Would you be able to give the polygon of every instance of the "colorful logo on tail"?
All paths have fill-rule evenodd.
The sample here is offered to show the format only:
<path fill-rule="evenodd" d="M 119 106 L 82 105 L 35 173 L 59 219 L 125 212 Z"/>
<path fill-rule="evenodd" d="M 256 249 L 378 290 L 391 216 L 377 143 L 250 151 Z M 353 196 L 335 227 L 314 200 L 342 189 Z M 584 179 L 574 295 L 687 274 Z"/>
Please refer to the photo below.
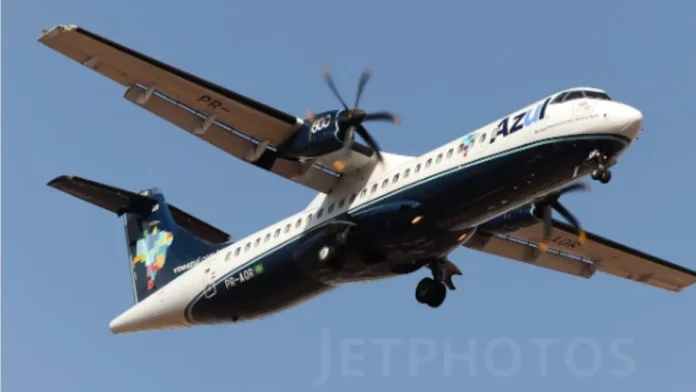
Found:
<path fill-rule="evenodd" d="M 134 265 L 140 262 L 144 263 L 146 270 L 146 275 L 148 280 L 147 285 L 147 290 L 150 291 L 155 287 L 155 281 L 157 274 L 165 264 L 167 248 L 172 244 L 173 238 L 173 233 L 166 231 L 159 231 L 156 224 L 149 231 L 145 231 L 142 238 L 137 241 L 136 248 L 136 255 L 133 259 Z"/>

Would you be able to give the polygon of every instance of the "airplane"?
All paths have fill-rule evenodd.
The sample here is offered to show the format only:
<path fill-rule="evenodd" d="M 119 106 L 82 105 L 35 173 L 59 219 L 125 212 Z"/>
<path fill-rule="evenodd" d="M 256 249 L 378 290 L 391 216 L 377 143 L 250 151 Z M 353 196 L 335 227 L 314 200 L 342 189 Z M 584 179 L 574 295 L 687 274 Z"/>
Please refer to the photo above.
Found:
<path fill-rule="evenodd" d="M 443 304 L 448 291 L 456 289 L 452 278 L 463 273 L 448 256 L 461 247 L 588 279 L 601 272 L 678 293 L 696 281 L 696 272 L 586 231 L 558 199 L 567 193 L 587 189 L 581 181 L 589 177 L 604 185 L 611 181 L 611 169 L 642 132 L 642 112 L 609 96 L 604 90 L 587 87 L 570 88 L 548 96 L 416 157 L 382 151 L 363 125 L 370 121 L 398 122 L 398 117 L 390 112 L 365 112 L 358 104 L 370 72 L 363 72 L 352 109 L 343 101 L 327 68 L 323 77 L 343 108 L 298 118 L 138 52 L 75 25 L 59 25 L 44 31 L 37 41 L 125 87 L 125 99 L 243 161 L 317 191 L 316 197 L 302 210 L 240 240 L 171 204 L 158 187 L 134 192 L 71 175 L 58 176 L 47 185 L 114 213 L 123 219 L 129 257 L 134 304 L 109 323 L 112 334 L 258 320 L 296 306 L 329 291 L 349 284 L 391 278 L 426 270 L 428 274 L 416 285 L 415 300 L 435 309 Z M 566 222 L 551 216 L 554 209 Z"/>

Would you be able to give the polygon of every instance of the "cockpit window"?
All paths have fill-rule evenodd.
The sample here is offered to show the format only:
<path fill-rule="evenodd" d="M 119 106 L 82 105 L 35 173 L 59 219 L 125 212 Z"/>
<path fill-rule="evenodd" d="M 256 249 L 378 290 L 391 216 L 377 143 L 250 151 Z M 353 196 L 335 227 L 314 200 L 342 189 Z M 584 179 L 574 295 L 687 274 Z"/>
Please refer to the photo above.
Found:
<path fill-rule="evenodd" d="M 611 100 L 611 98 L 605 93 L 597 91 L 585 91 L 585 94 L 587 98 L 596 99 L 607 100 Z"/>
<path fill-rule="evenodd" d="M 584 98 L 584 96 L 583 91 L 572 91 L 568 93 L 564 99 L 564 102 L 570 101 L 572 100 Z"/>
<path fill-rule="evenodd" d="M 605 93 L 599 91 L 585 90 L 575 90 L 563 93 L 562 93 L 555 97 L 550 103 L 555 104 L 561 103 L 577 99 L 586 98 L 593 99 L 608 100 L 612 99 Z"/>
<path fill-rule="evenodd" d="M 564 98 L 567 93 L 561 93 L 552 100 L 551 103 L 552 104 L 562 103 Z"/>

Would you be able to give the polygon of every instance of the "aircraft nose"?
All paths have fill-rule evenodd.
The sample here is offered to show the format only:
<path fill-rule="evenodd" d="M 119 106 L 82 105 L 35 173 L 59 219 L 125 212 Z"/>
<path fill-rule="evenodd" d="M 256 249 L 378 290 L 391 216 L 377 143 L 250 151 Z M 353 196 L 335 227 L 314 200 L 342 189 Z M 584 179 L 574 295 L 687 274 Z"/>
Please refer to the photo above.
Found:
<path fill-rule="evenodd" d="M 643 115 L 639 110 L 628 105 L 623 104 L 619 104 L 612 112 L 610 115 L 614 118 L 617 123 L 618 131 L 625 136 L 631 139 L 634 139 L 642 129 L 643 123 Z"/>

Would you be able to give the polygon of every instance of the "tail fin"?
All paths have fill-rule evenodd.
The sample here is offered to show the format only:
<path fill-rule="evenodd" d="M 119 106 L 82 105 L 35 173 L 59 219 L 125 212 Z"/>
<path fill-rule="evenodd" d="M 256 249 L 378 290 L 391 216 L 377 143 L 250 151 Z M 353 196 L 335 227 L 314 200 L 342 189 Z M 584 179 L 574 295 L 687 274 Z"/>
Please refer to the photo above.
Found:
<path fill-rule="evenodd" d="M 230 243 L 230 236 L 216 228 L 167 203 L 162 192 L 155 188 L 144 191 L 139 194 L 73 176 L 60 176 L 48 183 L 50 186 L 88 202 L 123 216 L 135 301 L 141 301 L 195 265 L 200 258 L 218 250 Z"/>

